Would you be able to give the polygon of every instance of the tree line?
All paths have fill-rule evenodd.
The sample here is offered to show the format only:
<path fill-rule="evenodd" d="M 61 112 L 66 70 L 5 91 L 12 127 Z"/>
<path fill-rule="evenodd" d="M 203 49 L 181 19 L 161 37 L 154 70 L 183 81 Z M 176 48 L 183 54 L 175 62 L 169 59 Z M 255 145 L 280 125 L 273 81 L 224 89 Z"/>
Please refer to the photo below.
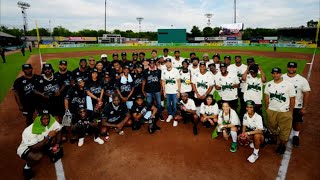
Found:
<path fill-rule="evenodd" d="M 74 32 L 71 31 L 66 28 L 61 26 L 58 26 L 53 28 L 52 32 L 45 28 L 39 28 L 39 32 L 41 36 L 59 36 L 68 37 L 72 36 L 83 37 L 101 37 L 105 34 L 119 34 L 123 37 L 132 38 L 146 38 L 152 41 L 157 41 L 157 32 L 134 32 L 131 30 L 122 31 L 118 29 L 113 30 L 112 32 L 101 30 L 96 30 L 84 29 Z M 243 35 L 242 40 L 248 40 L 253 37 L 277 36 L 279 35 L 278 29 L 258 28 L 246 28 Z M 189 33 L 187 33 L 187 37 L 215 37 L 219 36 L 220 27 L 215 27 L 213 28 L 209 27 L 205 27 L 201 31 L 199 27 L 194 25 Z M 10 34 L 17 37 L 22 37 L 24 33 L 22 29 L 14 28 L 9 28 L 4 26 L 0 26 L 0 31 Z M 317 27 L 318 21 L 311 20 L 306 23 L 307 27 Z M 33 29 L 26 32 L 26 36 L 37 36 L 36 29 Z M 300 26 L 300 28 L 304 28 L 306 26 Z"/>

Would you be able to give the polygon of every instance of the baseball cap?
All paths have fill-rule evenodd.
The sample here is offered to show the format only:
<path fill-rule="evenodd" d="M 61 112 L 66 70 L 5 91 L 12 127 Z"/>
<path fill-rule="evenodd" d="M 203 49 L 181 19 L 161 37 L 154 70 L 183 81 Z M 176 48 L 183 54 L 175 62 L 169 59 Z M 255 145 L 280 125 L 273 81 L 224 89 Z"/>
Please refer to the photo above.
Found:
<path fill-rule="evenodd" d="M 157 56 L 157 60 L 161 59 L 162 58 L 164 57 L 162 55 L 158 55 L 160 56 Z"/>
<path fill-rule="evenodd" d="M 157 61 L 155 59 L 151 58 L 150 60 L 149 58 L 149 63 L 155 63 Z"/>
<path fill-rule="evenodd" d="M 200 61 L 199 66 L 203 65 L 207 65 L 206 64 L 204 61 Z"/>
<path fill-rule="evenodd" d="M 102 58 L 107 58 L 107 55 L 106 54 L 102 54 L 101 57 Z"/>
<path fill-rule="evenodd" d="M 140 63 L 136 63 L 134 66 L 134 68 L 143 68 L 143 65 Z"/>
<path fill-rule="evenodd" d="M 185 93 L 181 93 L 181 96 L 188 96 L 188 93 L 184 92 Z"/>
<path fill-rule="evenodd" d="M 78 105 L 78 109 L 76 110 L 80 111 L 82 109 L 86 109 L 85 106 L 86 105 L 80 104 Z"/>
<path fill-rule="evenodd" d="M 178 52 L 179 53 L 181 52 L 179 50 L 175 50 L 174 53 Z"/>
<path fill-rule="evenodd" d="M 247 63 L 254 63 L 255 61 L 253 57 L 249 57 L 248 59 L 247 57 Z"/>
<path fill-rule="evenodd" d="M 295 62 L 288 62 L 287 67 L 297 68 L 297 63 Z"/>
<path fill-rule="evenodd" d="M 250 106 L 254 107 L 255 106 L 255 102 L 251 100 L 247 100 L 246 102 L 246 106 Z"/>
<path fill-rule="evenodd" d="M 67 65 L 67 61 L 63 60 L 62 59 L 59 63 L 59 65 Z"/>
<path fill-rule="evenodd" d="M 163 51 L 164 52 L 168 52 L 169 51 L 168 48 L 164 48 Z"/>
<path fill-rule="evenodd" d="M 118 53 L 113 53 L 112 57 L 118 56 Z"/>
<path fill-rule="evenodd" d="M 231 61 L 231 56 L 227 55 L 223 57 L 225 58 L 223 59 L 230 59 Z"/>
<path fill-rule="evenodd" d="M 30 64 L 23 64 L 22 67 L 23 70 L 28 69 L 32 69 L 32 65 Z"/>
<path fill-rule="evenodd" d="M 39 113 L 40 116 L 47 115 L 49 115 L 49 110 L 45 109 L 42 109 Z"/>
<path fill-rule="evenodd" d="M 133 52 L 132 55 L 133 57 L 134 55 L 138 56 L 138 52 Z"/>
<path fill-rule="evenodd" d="M 127 55 L 126 52 L 121 52 L 121 56 Z"/>
<path fill-rule="evenodd" d="M 172 62 L 171 58 L 167 58 L 166 57 L 165 62 Z"/>
<path fill-rule="evenodd" d="M 76 80 L 78 83 L 82 81 L 85 81 L 81 78 L 83 77 L 78 77 Z"/>
<path fill-rule="evenodd" d="M 258 65 L 256 64 L 252 64 L 249 68 L 249 72 L 257 73 L 258 71 Z"/>
<path fill-rule="evenodd" d="M 209 67 L 213 66 L 216 67 L 215 63 L 211 63 L 207 66 Z"/>
<path fill-rule="evenodd" d="M 83 62 L 87 62 L 87 60 L 85 59 L 80 59 L 79 63 L 80 61 L 80 63 Z"/>
<path fill-rule="evenodd" d="M 220 54 L 217 53 L 213 55 L 213 59 L 215 57 L 218 57 L 220 60 Z"/>
<path fill-rule="evenodd" d="M 51 69 L 52 70 L 53 69 L 51 64 L 43 64 L 42 70 L 43 69 Z"/>
<path fill-rule="evenodd" d="M 137 94 L 135 98 L 137 99 L 135 100 L 140 99 L 144 99 L 144 98 L 142 94 L 138 94 L 138 96 Z"/>
<path fill-rule="evenodd" d="M 189 66 L 190 62 L 189 59 L 185 59 L 182 61 L 182 65 L 183 63 L 187 63 Z"/>
<path fill-rule="evenodd" d="M 274 69 L 273 67 L 271 73 L 281 73 L 282 72 L 280 68 L 275 67 Z"/>
<path fill-rule="evenodd" d="M 226 63 L 221 63 L 220 65 L 220 69 L 224 67 L 224 68 L 228 68 L 227 67 Z"/>
<path fill-rule="evenodd" d="M 189 56 L 194 55 L 196 55 L 195 52 L 191 52 L 189 55 Z"/>
<path fill-rule="evenodd" d="M 241 56 L 240 55 L 236 55 L 235 58 L 240 58 L 241 60 Z"/>
<path fill-rule="evenodd" d="M 144 52 L 140 52 L 139 55 L 141 54 L 145 56 L 145 53 Z"/>
<path fill-rule="evenodd" d="M 129 69 L 130 67 L 130 66 L 126 64 L 126 65 L 123 66 L 123 69 Z"/>
<path fill-rule="evenodd" d="M 209 54 L 208 53 L 204 53 L 203 56 L 204 57 L 209 57 Z"/>
<path fill-rule="evenodd" d="M 95 68 L 93 68 L 91 72 L 92 73 L 97 72 L 98 74 L 98 70 Z"/>
<path fill-rule="evenodd" d="M 154 49 L 150 52 L 154 53 L 153 52 L 157 53 L 157 50 Z"/>

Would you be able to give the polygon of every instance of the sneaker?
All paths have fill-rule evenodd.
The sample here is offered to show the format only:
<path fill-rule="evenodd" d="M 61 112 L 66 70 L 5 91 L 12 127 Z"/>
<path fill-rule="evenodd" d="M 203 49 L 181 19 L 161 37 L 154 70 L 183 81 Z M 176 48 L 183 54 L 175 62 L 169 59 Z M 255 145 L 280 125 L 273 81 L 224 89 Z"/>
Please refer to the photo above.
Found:
<path fill-rule="evenodd" d="M 300 141 L 299 136 L 293 136 L 292 143 L 294 146 L 298 147 L 300 145 Z"/>
<path fill-rule="evenodd" d="M 173 118 L 172 114 L 171 116 L 170 114 L 166 120 L 166 122 L 168 122 L 169 123 Z"/>
<path fill-rule="evenodd" d="M 83 146 L 84 142 L 84 138 L 79 138 L 78 143 L 79 148 L 80 147 Z"/>
<path fill-rule="evenodd" d="M 234 141 L 231 145 L 230 151 L 232 152 L 236 152 L 237 150 L 237 143 L 235 142 Z"/>
<path fill-rule="evenodd" d="M 178 121 L 174 121 L 173 124 L 174 128 L 175 127 L 178 125 Z"/>
<path fill-rule="evenodd" d="M 33 179 L 33 175 L 34 176 L 31 168 L 29 169 L 27 169 L 23 168 L 23 175 L 25 180 L 29 180 Z"/>
<path fill-rule="evenodd" d="M 156 130 L 161 130 L 161 128 L 157 125 L 155 123 L 154 128 Z"/>
<path fill-rule="evenodd" d="M 255 162 L 259 157 L 260 156 L 254 153 L 252 153 L 248 158 L 247 160 L 251 163 L 255 163 Z"/>
<path fill-rule="evenodd" d="M 249 146 L 250 146 L 250 148 L 254 149 L 254 143 L 252 141 Z"/>
<path fill-rule="evenodd" d="M 104 142 L 100 137 L 98 137 L 94 139 L 94 143 L 95 142 L 101 145 L 105 143 Z"/>
<path fill-rule="evenodd" d="M 286 146 L 282 144 L 279 144 L 279 145 L 276 152 L 281 155 L 283 155 L 284 154 L 286 150 Z"/>
<path fill-rule="evenodd" d="M 161 120 L 159 121 L 164 121 L 164 119 L 163 115 L 160 115 L 159 119 Z"/>
<path fill-rule="evenodd" d="M 196 126 L 194 126 L 193 129 L 193 134 L 196 135 L 198 134 L 198 131 Z"/>

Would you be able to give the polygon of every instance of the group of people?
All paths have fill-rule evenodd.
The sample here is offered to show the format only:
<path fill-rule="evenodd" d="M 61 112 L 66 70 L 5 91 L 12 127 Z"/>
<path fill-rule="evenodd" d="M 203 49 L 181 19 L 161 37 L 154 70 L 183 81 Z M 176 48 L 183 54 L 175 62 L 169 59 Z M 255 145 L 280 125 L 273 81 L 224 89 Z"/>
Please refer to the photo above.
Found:
<path fill-rule="evenodd" d="M 94 142 L 101 144 L 109 140 L 111 129 L 120 135 L 124 134 L 124 127 L 130 127 L 134 130 L 139 130 L 145 123 L 149 133 L 153 133 L 161 129 L 157 120 L 169 122 L 175 127 L 180 123 L 193 123 L 192 133 L 198 135 L 198 124 L 214 129 L 212 136 L 217 132 L 227 140 L 230 135 L 232 139 L 230 151 L 236 153 L 238 141 L 246 140 L 253 150 L 252 154 L 248 157 L 248 161 L 253 163 L 258 159 L 260 146 L 264 143 L 264 132 L 269 131 L 272 135 L 274 144 L 278 142 L 277 153 L 284 154 L 291 129 L 293 128 L 293 144 L 299 146 L 299 132 L 304 115 L 307 111 L 308 100 L 310 87 L 306 79 L 297 74 L 297 63 L 289 62 L 287 66 L 287 73 L 283 75 L 281 69 L 276 67 L 271 70 L 273 79 L 268 82 L 261 66 L 255 63 L 254 58 L 248 58 L 247 63 L 243 65 L 241 56 L 235 56 L 235 63 L 231 64 L 232 56 L 224 56 L 222 60 L 219 54 L 214 54 L 211 59 L 206 52 L 200 60 L 195 53 L 191 51 L 189 59 L 180 57 L 180 51 L 176 50 L 173 57 L 169 55 L 169 51 L 166 47 L 159 57 L 156 50 L 151 50 L 151 59 L 146 59 L 144 52 L 132 52 L 132 60 L 128 60 L 126 52 L 120 54 L 114 53 L 110 61 L 105 53 L 98 61 L 93 57 L 87 59 L 80 59 L 78 68 L 72 71 L 67 70 L 67 61 L 61 60 L 59 64 L 59 69 L 55 73 L 51 64 L 43 64 L 41 75 L 34 74 L 31 64 L 22 65 L 23 76 L 19 77 L 15 82 L 13 88 L 18 106 L 21 111 L 26 118 L 27 128 L 23 131 L 21 143 L 17 151 L 18 155 L 27 162 L 24 168 L 25 176 L 32 177 L 31 167 L 49 150 L 54 151 L 60 150 L 62 142 L 67 140 L 71 132 L 70 142 L 77 142 L 78 147 L 83 146 L 86 134 L 94 135 Z M 265 83 L 265 107 L 268 119 L 264 121 L 262 116 L 263 88 Z M 34 121 L 33 115 L 36 111 L 40 112 Z M 165 108 L 167 113 L 162 113 Z"/>

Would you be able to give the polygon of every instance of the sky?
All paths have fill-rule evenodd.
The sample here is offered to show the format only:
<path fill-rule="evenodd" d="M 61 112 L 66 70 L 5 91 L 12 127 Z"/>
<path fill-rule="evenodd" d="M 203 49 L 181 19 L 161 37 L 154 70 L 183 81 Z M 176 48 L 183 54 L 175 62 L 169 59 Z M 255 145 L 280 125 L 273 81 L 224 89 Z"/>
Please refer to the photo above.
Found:
<path fill-rule="evenodd" d="M 234 1 L 230 0 L 126 0 L 107 0 L 107 31 L 111 31 L 115 29 L 126 30 L 130 29 L 136 32 L 139 32 L 139 25 L 136 17 L 143 17 L 141 24 L 141 31 L 156 31 L 161 28 L 186 28 L 189 33 L 193 25 L 198 26 L 201 30 L 207 26 L 207 19 L 204 14 L 208 13 L 213 14 L 210 27 L 216 27 L 225 24 L 233 23 L 234 11 L 233 12 Z M 93 29 L 95 30 L 104 29 L 104 6 L 105 0 L 53 0 L 49 1 L 43 0 L 23 0 L 31 5 L 27 12 L 29 30 L 35 28 L 35 21 L 38 21 L 39 27 L 51 29 L 57 26 L 62 26 L 72 31 L 77 31 L 83 29 Z M 254 28 L 258 27 L 265 28 L 298 27 L 302 25 L 306 26 L 306 22 L 312 19 L 317 21 L 319 18 L 320 0 L 237 0 L 237 23 L 244 23 L 245 28 L 249 27 Z M 4 25 L 10 27 L 22 28 L 23 21 L 21 11 L 17 4 L 18 0 L 0 0 L 0 25 Z"/>

